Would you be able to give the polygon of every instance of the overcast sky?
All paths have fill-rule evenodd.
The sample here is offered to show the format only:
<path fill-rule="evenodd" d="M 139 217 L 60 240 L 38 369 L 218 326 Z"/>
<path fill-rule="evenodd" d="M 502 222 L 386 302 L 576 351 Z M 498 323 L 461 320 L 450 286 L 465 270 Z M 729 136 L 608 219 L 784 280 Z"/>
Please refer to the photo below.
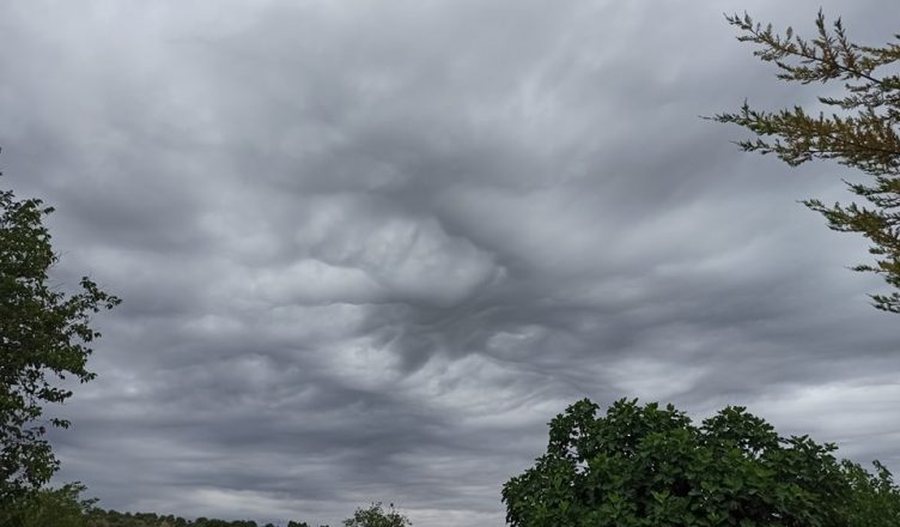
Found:
<path fill-rule="evenodd" d="M 865 241 L 826 230 L 822 219 L 796 202 L 807 197 L 850 199 L 840 180 L 857 176 L 825 162 L 791 170 L 776 159 L 741 153 L 730 141 L 746 137 L 741 130 L 698 118 L 738 107 L 745 97 L 762 109 L 809 102 L 825 88 L 785 86 L 741 44 L 721 14 L 740 10 L 808 34 L 818 8 L 843 16 L 852 38 L 878 45 L 899 31 L 900 5 L 892 1 L 555 1 L 520 0 L 51 2 L 5 1 L 0 22 L 0 186 L 43 198 L 58 209 L 49 222 L 62 259 L 54 280 L 72 286 L 85 273 L 125 300 L 119 309 L 96 320 L 104 335 L 90 363 L 100 375 L 55 413 L 71 417 L 75 427 L 52 436 L 64 465 L 58 481 L 81 480 L 106 508 L 194 515 L 335 524 L 369 501 L 396 502 L 419 527 L 503 526 L 500 486 L 543 453 L 549 419 L 585 395 L 604 406 L 623 396 L 673 402 L 699 420 L 727 404 L 742 404 L 788 433 L 839 443 L 841 455 L 866 463 L 877 458 L 900 472 L 900 355 L 897 317 L 872 309 L 866 294 L 886 291 L 879 279 L 846 269 L 867 260 Z"/>

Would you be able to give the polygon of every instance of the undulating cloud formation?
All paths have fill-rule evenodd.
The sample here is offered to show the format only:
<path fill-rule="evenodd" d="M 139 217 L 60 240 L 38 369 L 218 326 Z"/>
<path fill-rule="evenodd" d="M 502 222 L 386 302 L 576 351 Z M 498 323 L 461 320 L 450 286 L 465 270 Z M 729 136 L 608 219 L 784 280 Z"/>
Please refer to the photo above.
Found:
<path fill-rule="evenodd" d="M 503 526 L 500 485 L 532 463 L 544 448 L 549 419 L 585 395 L 604 405 L 624 396 L 673 402 L 699 420 L 727 404 L 745 405 L 784 431 L 839 443 L 841 455 L 865 462 L 878 458 L 900 472 L 900 353 L 896 317 L 870 308 L 866 294 L 884 290 L 880 279 L 846 270 L 868 258 L 863 240 L 827 231 L 822 219 L 796 202 L 809 197 L 848 199 L 840 178 L 855 174 L 826 163 L 791 170 L 775 159 L 743 154 L 731 143 L 744 133 L 698 117 L 737 108 L 746 97 L 762 109 L 813 103 L 823 87 L 786 86 L 738 41 L 721 13 L 743 12 L 808 34 L 820 3 L 829 16 L 842 16 L 853 38 L 878 45 L 897 33 L 898 7 L 884 0 L 792 2 L 455 0 L 66 2 L 15 0 L 5 3 L 0 24 L 0 133 L 2 185 L 57 206 L 50 225 L 62 259 L 55 279 L 64 287 L 86 272 L 125 302 L 98 322 L 104 334 L 91 363 L 99 375 L 60 410 L 75 426 L 52 437 L 64 464 L 59 480 L 82 480 L 104 507 L 268 521 L 302 520 L 336 525 L 358 506 L 377 500 L 397 503 L 419 527 Z"/>

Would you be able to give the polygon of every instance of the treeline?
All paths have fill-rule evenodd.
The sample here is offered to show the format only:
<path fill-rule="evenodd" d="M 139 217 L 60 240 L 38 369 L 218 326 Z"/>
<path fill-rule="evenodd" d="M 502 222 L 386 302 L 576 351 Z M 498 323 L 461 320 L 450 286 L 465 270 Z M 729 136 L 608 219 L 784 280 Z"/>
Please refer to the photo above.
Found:
<path fill-rule="evenodd" d="M 97 499 L 85 499 L 82 495 L 86 490 L 85 486 L 78 483 L 71 483 L 58 488 L 45 488 L 0 505 L 0 527 L 330 527 L 323 525 L 291 520 L 286 523 L 268 523 L 262 524 L 252 520 L 225 520 L 201 517 L 192 520 L 170 514 L 121 512 L 96 507 Z M 386 507 L 379 503 L 371 503 L 368 507 L 356 509 L 353 515 L 342 522 L 343 527 L 410 527 L 411 523 L 407 517 L 394 508 L 393 503 Z"/>
<path fill-rule="evenodd" d="M 285 524 L 268 523 L 261 525 L 251 520 L 228 521 L 201 517 L 194 520 L 190 520 L 172 515 L 160 515 L 153 513 L 123 513 L 113 510 L 104 510 L 92 506 L 90 501 L 78 501 L 76 496 L 69 494 L 68 503 L 80 503 L 81 511 L 81 523 L 74 522 L 71 527 L 243 527 L 314 527 L 306 522 L 289 521 Z M 353 515 L 342 522 L 343 527 L 411 527 L 412 523 L 391 504 L 386 509 L 379 501 L 365 508 L 357 508 Z M 327 525 L 320 525 L 317 527 L 330 527 Z M 83 487 L 75 486 L 80 491 Z"/>
<path fill-rule="evenodd" d="M 231 521 L 202 517 L 192 520 L 177 516 L 152 513 L 134 513 L 92 508 L 85 513 L 85 527 L 315 527 L 307 522 L 290 521 L 286 524 L 275 524 L 271 523 L 261 524 L 251 520 L 237 520 Z M 321 525 L 317 527 L 330 527 L 327 525 Z"/>

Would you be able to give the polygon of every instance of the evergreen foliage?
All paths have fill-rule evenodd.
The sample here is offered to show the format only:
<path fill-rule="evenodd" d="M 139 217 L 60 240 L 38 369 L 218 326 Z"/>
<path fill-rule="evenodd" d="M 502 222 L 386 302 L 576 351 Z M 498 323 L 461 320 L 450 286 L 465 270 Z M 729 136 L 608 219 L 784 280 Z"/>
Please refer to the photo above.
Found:
<path fill-rule="evenodd" d="M 715 115 L 714 120 L 739 125 L 754 133 L 756 138 L 738 142 L 742 150 L 775 155 L 793 167 L 815 159 L 832 160 L 870 176 L 868 183 L 847 183 L 849 190 L 868 204 L 828 205 L 817 199 L 804 200 L 804 204 L 824 216 L 830 228 L 837 231 L 859 233 L 869 240 L 874 262 L 856 266 L 854 270 L 877 273 L 895 290 L 888 294 L 872 294 L 874 307 L 900 314 L 900 255 L 900 138 L 897 133 L 900 122 L 900 76 L 896 72 L 896 64 L 900 59 L 900 42 L 892 42 L 880 47 L 865 46 L 850 41 L 840 18 L 829 27 L 821 10 L 816 20 L 817 36 L 811 40 L 800 38 L 789 26 L 782 35 L 775 32 L 771 24 L 764 26 L 754 22 L 750 15 L 727 17 L 728 22 L 741 30 L 738 40 L 757 45 L 754 55 L 777 66 L 779 79 L 803 84 L 843 82 L 843 94 L 837 97 L 821 96 L 818 101 L 834 111 L 813 113 L 799 106 L 772 112 L 755 110 L 745 103 L 738 112 Z"/>

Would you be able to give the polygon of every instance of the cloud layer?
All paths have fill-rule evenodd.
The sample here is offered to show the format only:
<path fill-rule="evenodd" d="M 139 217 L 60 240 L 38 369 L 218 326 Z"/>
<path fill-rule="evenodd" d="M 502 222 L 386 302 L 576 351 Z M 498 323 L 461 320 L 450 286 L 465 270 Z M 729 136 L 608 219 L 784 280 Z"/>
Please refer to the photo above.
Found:
<path fill-rule="evenodd" d="M 896 319 L 869 308 L 865 294 L 881 289 L 879 279 L 846 271 L 867 257 L 862 241 L 831 232 L 796 199 L 846 199 L 839 167 L 823 164 L 790 171 L 776 160 L 740 154 L 730 142 L 741 133 L 697 118 L 739 106 L 745 96 L 764 108 L 813 101 L 817 91 L 782 85 L 734 39 L 720 12 L 744 10 L 738 2 L 463 1 L 331 2 L 10 2 L 2 26 L 0 108 L 3 181 L 21 196 L 39 195 L 58 208 L 51 225 L 62 260 L 55 279 L 70 285 L 85 271 L 126 302 L 99 322 L 104 334 L 92 362 L 99 375 L 61 410 L 76 426 L 53 437 L 64 464 L 61 479 L 81 479 L 106 507 L 211 516 L 337 523 L 359 505 L 378 500 L 400 504 L 417 526 L 503 525 L 500 486 L 542 451 L 548 419 L 584 395 L 605 404 L 623 396 L 673 402 L 701 419 L 726 404 L 743 404 L 788 433 L 808 433 L 862 462 L 877 458 L 899 471 L 900 395 Z M 897 32 L 881 1 L 825 2 L 825 13 L 842 15 L 853 36 L 876 45 Z M 759 2 L 752 15 L 807 32 L 820 2 Z"/>

